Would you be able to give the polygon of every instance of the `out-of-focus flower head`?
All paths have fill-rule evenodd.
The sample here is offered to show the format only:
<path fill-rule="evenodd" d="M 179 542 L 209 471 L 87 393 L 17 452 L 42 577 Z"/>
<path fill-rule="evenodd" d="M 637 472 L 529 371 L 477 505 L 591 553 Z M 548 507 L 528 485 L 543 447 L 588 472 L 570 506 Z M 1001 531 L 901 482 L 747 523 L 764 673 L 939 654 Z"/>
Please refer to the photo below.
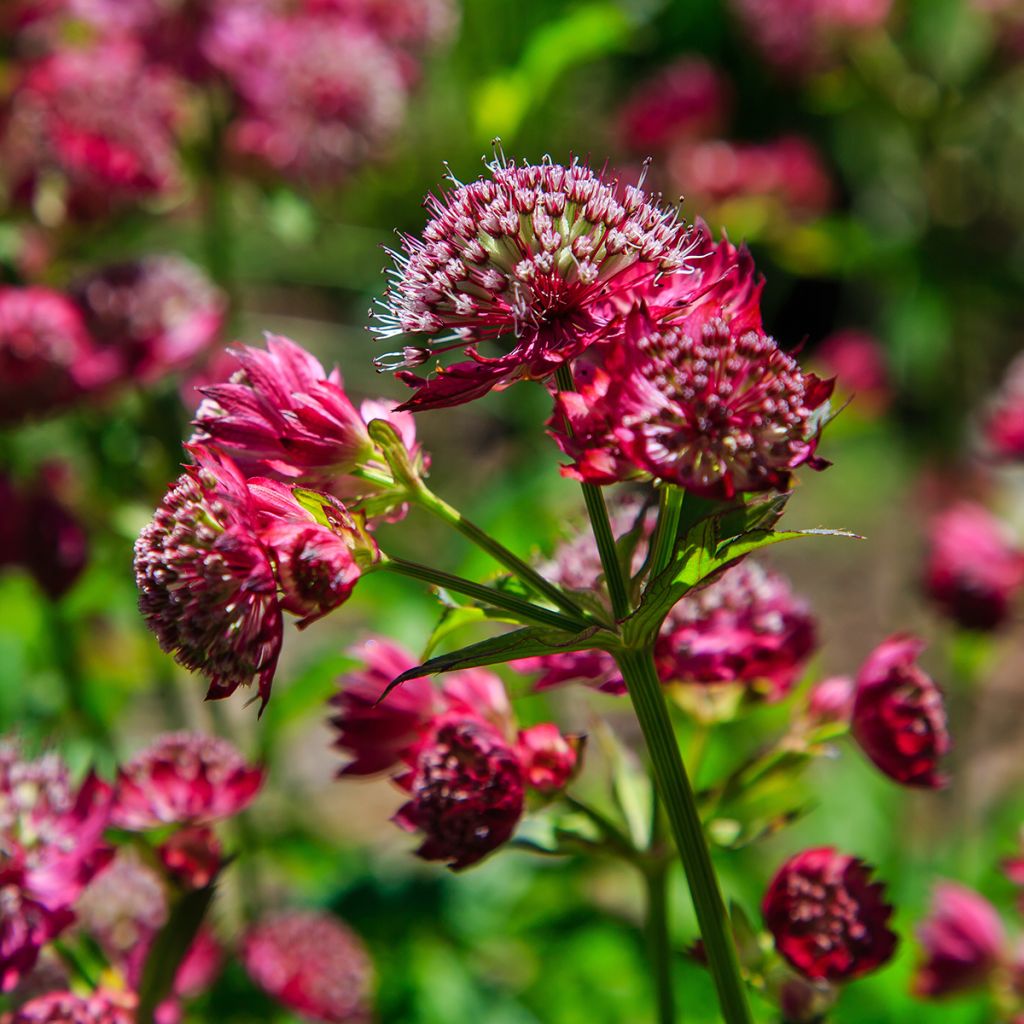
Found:
<path fill-rule="evenodd" d="M 10 1024 L 135 1024 L 135 1011 L 138 1001 L 133 993 L 104 989 L 99 989 L 90 995 L 81 996 L 68 992 L 53 993 L 36 998 L 21 1007 L 8 1019 Z"/>
<path fill-rule="evenodd" d="M 925 575 L 927 593 L 954 622 L 968 629 L 993 630 L 1005 623 L 1011 611 L 1012 602 L 1024 586 L 1024 552 L 1015 546 L 1004 524 L 981 505 L 963 500 L 932 519 L 929 532 L 930 546 Z"/>
<path fill-rule="evenodd" d="M 816 726 L 834 723 L 848 723 L 852 713 L 855 685 L 851 678 L 844 676 L 828 677 L 814 685 L 808 696 L 806 712 L 811 723 Z"/>
<path fill-rule="evenodd" d="M 241 958 L 251 978 L 282 1005 L 308 1019 L 333 1024 L 366 1024 L 371 1018 L 372 963 L 359 937 L 337 919 L 323 913 L 292 911 L 265 918 L 249 929 L 242 941 Z"/>
<path fill-rule="evenodd" d="M 108 266 L 78 281 L 72 291 L 93 337 L 110 358 L 112 376 L 145 384 L 190 364 L 210 347 L 221 329 L 226 309 L 226 298 L 196 265 L 176 255 L 158 255 L 131 262 Z"/>
<path fill-rule="evenodd" d="M 164 734 L 119 769 L 112 823 L 118 828 L 141 831 L 167 825 L 203 825 L 234 816 L 250 804 L 259 792 L 264 778 L 262 769 L 248 764 L 237 750 L 225 739 L 198 733 L 177 732 Z"/>
<path fill-rule="evenodd" d="M 388 42 L 407 48 L 415 52 L 440 43 L 451 37 L 458 22 L 458 11 L 454 0 L 304 0 L 304 8 L 312 13 L 333 12 L 363 23 Z"/>
<path fill-rule="evenodd" d="M 988 451 L 998 461 L 1014 462 L 1024 460 L 1024 358 L 1017 358 L 1007 371 L 1001 388 L 994 399 L 983 427 L 984 438 Z"/>
<path fill-rule="evenodd" d="M 317 185 L 333 184 L 374 156 L 398 129 L 405 111 L 406 87 L 400 62 L 392 48 L 368 28 L 345 16 L 296 13 L 281 16 L 257 5 L 229 5 L 213 23 L 203 42 L 207 58 L 224 75 L 239 99 L 242 111 L 230 130 L 229 143 L 240 156 L 253 159 L 282 176 Z"/>
<path fill-rule="evenodd" d="M 372 515 L 401 513 L 401 487 L 389 489 L 351 474 L 356 470 L 370 470 L 378 476 L 389 477 L 388 467 L 366 429 L 372 419 L 387 420 L 405 445 L 410 463 L 423 470 L 429 461 L 417 443 L 412 414 L 392 411 L 384 401 L 366 401 L 357 409 L 347 395 L 337 367 L 328 374 L 317 359 L 287 338 L 268 334 L 266 351 L 241 345 L 230 350 L 241 366 L 228 382 L 202 388 L 204 399 L 197 412 L 195 441 L 210 440 L 231 455 L 248 474 L 262 473 L 332 491 L 352 506 L 365 506 Z"/>
<path fill-rule="evenodd" d="M 797 974 L 790 974 L 780 984 L 778 990 L 778 1003 L 784 1024 L 818 1024 L 834 1004 L 836 997 L 836 988 L 828 983 L 820 980 L 814 981 Z"/>
<path fill-rule="evenodd" d="M 740 681 L 771 700 L 783 698 L 790 690 L 816 646 L 816 623 L 806 603 L 794 595 L 786 579 L 748 559 L 731 569 L 710 585 L 684 598 L 672 610 L 656 644 L 655 659 L 662 682 L 708 684 Z"/>
<path fill-rule="evenodd" d="M 562 473 L 593 483 L 608 484 L 632 477 L 653 476 L 707 497 L 727 498 L 743 492 L 786 489 L 792 470 L 805 463 L 818 470 L 828 464 L 814 456 L 832 385 L 806 372 L 769 337 L 755 330 L 738 333 L 722 320 L 691 324 L 684 318 L 671 326 L 660 326 L 642 305 L 634 309 L 626 320 L 625 343 L 614 347 L 577 392 L 558 392 L 548 431 L 573 462 Z"/>
<path fill-rule="evenodd" d="M 393 280 L 381 304 L 376 332 L 382 340 L 404 335 L 421 336 L 395 355 L 379 361 L 400 370 L 399 376 L 417 392 L 402 408 L 423 409 L 461 404 L 520 379 L 545 379 L 602 338 L 615 322 L 607 313 L 616 291 L 628 282 L 635 288 L 658 277 L 686 273 L 694 237 L 675 211 L 658 205 L 639 185 L 625 187 L 575 159 L 568 167 L 550 162 L 517 165 L 500 157 L 488 164 L 488 175 L 466 185 L 453 178 L 453 190 L 427 197 L 430 219 L 420 237 L 404 235 L 402 251 L 394 253 Z M 407 370 L 442 353 L 463 348 L 471 360 L 440 368 L 424 379 Z M 494 357 L 480 351 L 481 343 L 501 341 Z"/>
<path fill-rule="evenodd" d="M 725 76 L 703 57 L 692 55 L 681 58 L 644 81 L 632 92 L 619 114 L 619 130 L 625 147 L 648 156 L 651 150 L 661 150 L 678 139 L 715 133 L 722 128 L 732 104 L 732 88 Z"/>
<path fill-rule="evenodd" d="M 889 373 L 884 350 L 876 338 L 867 332 L 855 329 L 846 329 L 831 334 L 814 350 L 813 361 L 820 366 L 826 376 L 834 377 L 841 394 L 853 396 L 855 410 L 866 417 L 876 417 L 884 413 L 891 403 L 892 397 Z"/>
<path fill-rule="evenodd" d="M 777 950 L 795 969 L 810 979 L 837 982 L 849 981 L 876 969 L 891 958 L 898 939 L 888 926 L 893 909 L 885 902 L 883 884 L 871 881 L 871 869 L 860 859 L 837 852 L 833 847 L 811 849 L 798 853 L 783 864 L 768 888 L 761 908 L 766 925 L 773 936 Z"/>
<path fill-rule="evenodd" d="M 543 723 L 518 732 L 516 749 L 523 768 L 526 784 L 542 793 L 548 793 L 564 789 L 578 768 L 582 745 L 580 737 L 563 735 L 554 723 Z"/>
<path fill-rule="evenodd" d="M 867 756 L 882 772 L 903 785 L 927 788 L 941 788 L 947 780 L 938 772 L 939 761 L 948 752 L 950 745 L 945 708 L 941 692 L 935 683 L 915 662 L 925 645 L 919 638 L 898 633 L 884 641 L 870 655 L 858 674 L 851 721 L 852 734 Z"/>
<path fill-rule="evenodd" d="M 168 194 L 177 187 L 179 176 L 175 146 L 175 129 L 180 103 L 174 82 L 166 71 L 148 63 L 142 50 L 121 38 L 79 49 L 62 49 L 26 69 L 9 100 L 0 146 L 3 162 L 3 177 L 15 199 L 32 205 L 43 221 L 56 224 L 65 216 L 85 217 L 103 214 L 110 208 Z"/>
<path fill-rule="evenodd" d="M 113 851 L 102 842 L 109 815 L 110 790 L 91 774 L 78 788 L 72 785 L 67 768 L 56 755 L 46 755 L 36 760 L 24 760 L 16 743 L 6 738 L 0 744 L 0 888 L 4 893 L 3 913 L 0 917 L 0 991 L 9 991 L 36 963 L 41 946 L 63 931 L 74 919 L 72 906 L 91 879 L 108 864 Z"/>
<path fill-rule="evenodd" d="M 689 199 L 704 208 L 736 200 L 757 201 L 775 207 L 775 218 L 787 222 L 811 219 L 825 212 L 831 204 L 833 196 L 831 177 L 818 150 L 807 139 L 797 136 L 787 136 L 765 143 L 745 143 L 721 139 L 684 141 L 674 148 L 669 159 L 669 172 L 674 183 L 685 190 Z"/>
<path fill-rule="evenodd" d="M 893 0 L 731 0 L 731 5 L 753 44 L 766 62 L 789 77 L 800 77 L 827 66 L 832 53 L 845 38 L 880 26 L 887 20 Z"/>
<path fill-rule="evenodd" d="M 201 889 L 206 887 L 217 877 L 224 863 L 223 849 L 215 832 L 208 826 L 181 828 L 160 844 L 157 852 L 166 871 L 184 889 Z"/>
<path fill-rule="evenodd" d="M 1006 935 L 998 914 L 989 902 L 973 890 L 951 882 L 940 882 L 935 887 L 930 912 L 918 927 L 918 936 L 925 956 L 918 967 L 913 984 L 915 994 L 927 998 L 935 998 L 984 987 L 1003 960 Z"/>
<path fill-rule="evenodd" d="M 45 415 L 59 410 L 95 384 L 97 353 L 81 315 L 72 302 L 59 293 L 43 287 L 2 287 L 0 291 L 0 424 L 14 423 L 29 417 Z"/>

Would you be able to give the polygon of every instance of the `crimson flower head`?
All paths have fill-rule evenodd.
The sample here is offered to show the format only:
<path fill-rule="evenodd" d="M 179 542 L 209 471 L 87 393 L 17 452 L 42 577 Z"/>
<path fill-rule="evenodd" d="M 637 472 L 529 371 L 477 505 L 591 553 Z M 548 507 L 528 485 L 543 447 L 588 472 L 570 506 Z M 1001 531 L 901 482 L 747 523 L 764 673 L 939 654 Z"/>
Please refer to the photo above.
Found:
<path fill-rule="evenodd" d="M 780 954 L 800 973 L 813 980 L 845 982 L 873 971 L 891 958 L 897 943 L 897 936 L 888 928 L 893 909 L 884 901 L 884 889 L 881 883 L 871 881 L 871 869 L 860 859 L 824 847 L 806 850 L 787 860 L 774 877 L 763 900 L 762 913 Z"/>
<path fill-rule="evenodd" d="M 497 158 L 488 165 L 488 175 L 466 185 L 455 180 L 452 191 L 428 197 L 426 205 L 431 217 L 420 238 L 406 235 L 378 318 L 380 339 L 419 334 L 399 354 L 397 368 L 420 365 L 441 352 L 463 348 L 470 359 L 438 370 L 424 379 L 405 369 L 398 375 L 417 392 L 402 408 L 423 409 L 461 404 L 519 379 L 545 379 L 603 337 L 615 322 L 607 311 L 617 289 L 688 271 L 691 235 L 676 213 L 655 203 L 639 185 L 625 187 L 575 160 L 567 167 L 550 162 L 534 165 Z M 484 342 L 498 342 L 497 354 L 489 355 L 479 350 Z"/>
<path fill-rule="evenodd" d="M 21 1007 L 9 1018 L 10 1024 L 135 1024 L 137 1000 L 133 993 L 98 988 L 92 995 L 81 996 L 68 992 L 51 993 L 32 1000 Z"/>
<path fill-rule="evenodd" d="M 65 211 L 75 217 L 99 216 L 115 206 L 137 202 L 173 191 L 179 180 L 174 134 L 180 104 L 174 80 L 162 69 L 147 62 L 141 49 L 123 38 L 78 49 L 62 49 L 26 69 L 9 102 L 0 148 L 4 158 L 2 171 L 15 198 L 27 203 L 61 204 L 53 213 L 55 219 Z M 53 179 L 61 181 L 61 192 L 52 193 Z"/>
<path fill-rule="evenodd" d="M 166 871 L 184 889 L 201 889 L 207 887 L 218 875 L 224 864 L 223 848 L 214 830 L 206 826 L 195 826 L 177 830 L 160 845 L 157 852 Z"/>
<path fill-rule="evenodd" d="M 805 463 L 818 470 L 827 464 L 814 455 L 832 384 L 802 372 L 794 359 L 782 351 L 773 339 L 756 330 L 738 332 L 720 319 L 689 328 L 685 319 L 670 327 L 657 324 L 641 304 L 627 316 L 624 344 L 615 346 L 578 391 L 558 393 L 548 430 L 573 463 L 562 472 L 587 482 L 607 484 L 634 477 L 652 476 L 706 497 L 729 498 L 738 493 L 786 489 L 792 470 Z"/>
<path fill-rule="evenodd" d="M 43 415 L 61 409 L 93 384 L 96 350 L 80 313 L 71 302 L 59 293 L 43 287 L 2 287 L 0 291 L 0 424 L 11 424 L 31 416 Z"/>
<path fill-rule="evenodd" d="M 924 959 L 917 969 L 913 985 L 915 994 L 927 998 L 935 998 L 984 987 L 1002 961 L 1006 936 L 998 914 L 989 902 L 973 890 L 951 882 L 940 882 L 935 888 L 930 912 L 918 929 L 918 936 L 924 952 Z"/>
<path fill-rule="evenodd" d="M 925 581 L 928 594 L 951 619 L 966 629 L 995 630 L 1007 620 L 1013 600 L 1024 586 L 1024 553 L 1014 545 L 1004 524 L 981 505 L 965 501 L 953 506 L 934 518 L 930 530 L 931 549 L 928 558 Z"/>
<path fill-rule="evenodd" d="M 925 644 L 914 636 L 898 634 L 884 640 L 869 657 L 858 674 L 851 721 L 852 734 L 867 756 L 882 772 L 903 785 L 933 789 L 942 787 L 947 780 L 938 772 L 938 762 L 948 752 L 950 745 L 945 708 L 941 692 L 935 682 L 915 663 Z"/>
<path fill-rule="evenodd" d="M 845 394 L 853 396 L 856 410 L 863 415 L 877 416 L 883 413 L 892 402 L 892 389 L 884 348 L 874 336 L 862 330 L 847 329 L 833 333 L 823 340 L 814 353 L 815 362 L 836 379 L 837 387 Z"/>
<path fill-rule="evenodd" d="M 526 784 L 544 794 L 563 789 L 578 769 L 582 745 L 580 737 L 564 736 L 554 723 L 543 723 L 518 732 L 517 749 L 524 773 Z"/>
<path fill-rule="evenodd" d="M 311 911 L 291 911 L 265 918 L 249 929 L 242 940 L 241 959 L 251 979 L 284 1006 L 308 1019 L 329 1024 L 368 1024 L 372 1015 L 371 998 L 373 967 L 365 947 L 357 935 L 339 921 L 327 914 Z"/>
<path fill-rule="evenodd" d="M 992 403 L 983 427 L 984 438 L 991 454 L 999 461 L 1014 462 L 1024 459 L 1024 359 L 1018 358 L 1011 365 L 1007 372 L 1002 386 Z"/>
<path fill-rule="evenodd" d="M 167 825 L 202 825 L 233 816 L 249 805 L 261 788 L 264 776 L 261 768 L 249 765 L 228 741 L 209 735 L 179 732 L 163 735 L 119 769 L 112 823 L 119 828 L 142 831 Z"/>
<path fill-rule="evenodd" d="M 79 280 L 72 290 L 90 332 L 109 357 L 113 375 L 140 383 L 151 382 L 192 362 L 209 348 L 221 329 L 226 309 L 225 297 L 196 265 L 176 255 L 157 255 L 133 262 L 110 265 Z"/>

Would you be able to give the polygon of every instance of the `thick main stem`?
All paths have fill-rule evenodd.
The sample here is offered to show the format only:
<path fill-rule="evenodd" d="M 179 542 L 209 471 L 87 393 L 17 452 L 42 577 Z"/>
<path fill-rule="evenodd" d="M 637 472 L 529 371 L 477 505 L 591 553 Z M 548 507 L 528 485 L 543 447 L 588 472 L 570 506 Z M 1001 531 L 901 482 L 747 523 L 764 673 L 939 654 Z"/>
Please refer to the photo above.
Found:
<path fill-rule="evenodd" d="M 647 901 L 645 927 L 649 956 L 653 967 L 659 1024 L 677 1024 L 671 970 L 671 945 L 668 924 L 667 864 L 660 863 L 645 869 L 644 874 Z"/>
<path fill-rule="evenodd" d="M 680 753 L 651 653 L 648 649 L 621 652 L 616 658 L 627 686 L 653 765 L 657 784 L 685 870 L 711 972 L 718 994 L 723 1021 L 727 1024 L 752 1024 L 726 910 L 715 873 L 692 789 Z"/>

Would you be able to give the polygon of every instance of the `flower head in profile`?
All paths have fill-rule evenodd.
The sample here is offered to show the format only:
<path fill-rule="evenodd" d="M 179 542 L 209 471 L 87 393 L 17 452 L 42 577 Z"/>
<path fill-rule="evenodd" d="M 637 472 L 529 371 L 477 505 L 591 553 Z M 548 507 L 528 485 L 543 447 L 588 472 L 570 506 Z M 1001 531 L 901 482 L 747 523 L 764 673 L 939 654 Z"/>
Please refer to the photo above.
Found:
<path fill-rule="evenodd" d="M 326 914 L 312 911 L 289 911 L 264 918 L 249 929 L 242 939 L 241 959 L 251 978 L 271 996 L 284 1006 L 308 1019 L 329 1024 L 368 1024 L 372 1013 L 371 1001 L 373 967 L 365 947 L 357 935 L 338 920 Z"/>
<path fill-rule="evenodd" d="M 1005 526 L 983 506 L 963 500 L 934 518 L 929 529 L 931 545 L 926 568 L 925 585 L 929 596 L 954 622 L 967 629 L 992 630 L 1005 623 L 1012 609 L 1012 602 L 1024 587 L 1024 552 L 1013 543 Z"/>
<path fill-rule="evenodd" d="M 262 786 L 264 775 L 260 767 L 250 765 L 228 741 L 218 737 L 197 733 L 178 732 L 164 734 L 119 769 L 112 823 L 118 828 L 139 831 L 170 825 L 203 825 L 234 816 L 250 804 Z"/>
<path fill-rule="evenodd" d="M 517 739 L 517 750 L 526 782 L 531 788 L 544 794 L 563 790 L 578 769 L 582 745 L 581 737 L 564 736 L 554 723 L 543 723 L 519 732 Z"/>
<path fill-rule="evenodd" d="M 825 847 L 806 850 L 787 860 L 774 877 L 763 900 L 762 913 L 780 954 L 799 972 L 810 979 L 837 982 L 849 981 L 876 969 L 891 958 L 898 940 L 889 925 L 893 909 L 885 902 L 883 885 L 871 880 L 871 869 L 861 860 Z"/>
<path fill-rule="evenodd" d="M 606 484 L 634 477 L 654 476 L 705 497 L 728 498 L 743 492 L 786 489 L 792 471 L 803 463 L 819 469 L 827 464 L 814 455 L 832 385 L 804 372 L 771 338 L 756 330 L 737 332 L 721 320 L 689 325 L 685 319 L 671 326 L 660 326 L 641 305 L 631 312 L 625 326 L 625 343 L 614 347 L 578 391 L 558 393 L 548 431 L 573 462 L 563 472 L 586 482 Z"/>
<path fill-rule="evenodd" d="M 878 646 L 862 667 L 857 677 L 851 721 L 852 734 L 869 759 L 884 773 L 901 784 L 914 787 L 941 788 L 947 780 L 938 771 L 939 762 L 951 747 L 942 693 L 935 683 L 917 664 L 917 659 L 924 647 L 923 641 L 910 635 L 894 635 Z"/>
<path fill-rule="evenodd" d="M 987 448 L 993 457 L 999 461 L 1012 462 L 1024 460 L 1024 359 L 1018 358 L 1010 365 L 1001 388 L 993 400 L 983 425 L 983 433 Z"/>
<path fill-rule="evenodd" d="M 177 187 L 179 175 L 175 145 L 175 130 L 180 105 L 175 83 L 166 71 L 147 62 L 141 49 L 123 38 L 76 49 L 63 48 L 27 68 L 9 100 L 0 147 L 4 159 L 3 174 L 15 198 L 45 209 L 47 218 L 57 222 L 65 216 L 88 217 L 104 214 L 111 208 L 165 194 Z"/>
<path fill-rule="evenodd" d="M 930 912 L 918 928 L 918 936 L 924 955 L 914 978 L 914 994 L 928 998 L 936 998 L 984 987 L 1003 961 L 1006 935 L 998 914 L 989 902 L 973 890 L 951 882 L 941 882 L 935 886 Z"/>
<path fill-rule="evenodd" d="M 69 992 L 57 992 L 35 998 L 16 1010 L 9 1019 L 10 1024 L 135 1024 L 137 999 L 133 993 L 109 989 L 99 989 L 86 997 Z"/>
<path fill-rule="evenodd" d="M 414 336 L 399 356 L 398 367 L 416 366 L 444 352 L 463 348 L 470 358 L 422 378 L 405 369 L 398 375 L 417 392 L 402 408 L 422 409 L 458 405 L 519 379 L 545 379 L 601 338 L 613 323 L 607 314 L 611 295 L 621 286 L 686 272 L 693 238 L 676 213 L 657 204 L 638 185 L 625 187 L 575 159 L 568 167 L 550 162 L 534 165 L 497 158 L 487 165 L 488 175 L 466 185 L 453 179 L 454 189 L 426 199 L 430 219 L 420 237 L 405 236 L 379 318 L 378 337 Z M 480 351 L 483 343 L 498 343 L 495 355 Z"/>

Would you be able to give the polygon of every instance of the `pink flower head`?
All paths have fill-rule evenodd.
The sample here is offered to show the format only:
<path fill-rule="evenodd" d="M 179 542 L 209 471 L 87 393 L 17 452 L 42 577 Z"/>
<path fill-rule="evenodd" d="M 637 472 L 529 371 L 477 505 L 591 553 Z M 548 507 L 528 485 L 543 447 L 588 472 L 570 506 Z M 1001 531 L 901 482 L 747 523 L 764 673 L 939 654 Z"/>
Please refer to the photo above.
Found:
<path fill-rule="evenodd" d="M 950 746 L 945 709 L 941 692 L 933 681 L 915 662 L 924 647 L 924 642 L 913 636 L 897 634 L 882 642 L 869 657 L 858 674 L 852 714 L 852 734 L 867 756 L 882 772 L 903 785 L 928 788 L 941 788 L 947 780 L 938 773 L 938 762 L 948 751 Z"/>
<path fill-rule="evenodd" d="M 997 460 L 1009 462 L 1024 460 L 1024 358 L 1018 357 L 1008 369 L 1002 387 L 993 401 L 984 425 L 984 435 L 989 451 Z M 1024 31 L 1024 19 L 1022 19 L 1022 31 Z"/>
<path fill-rule="evenodd" d="M 785 578 L 747 559 L 707 586 L 682 599 L 672 610 L 657 642 L 655 657 L 661 679 L 665 682 L 708 684 L 726 682 L 743 682 L 754 688 L 762 688 L 768 699 L 779 699 L 789 692 L 816 645 L 815 621 L 806 604 L 793 594 Z"/>
<path fill-rule="evenodd" d="M 225 739 L 203 734 L 179 732 L 163 734 L 119 770 L 112 824 L 119 828 L 141 831 L 167 825 L 202 825 L 233 816 L 249 805 L 259 792 L 264 778 L 262 769 L 248 764 L 234 747 Z"/>
<path fill-rule="evenodd" d="M 168 193 L 177 186 L 179 176 L 173 131 L 178 117 L 179 101 L 174 83 L 165 70 L 147 64 L 141 49 L 123 39 L 79 49 L 62 49 L 27 69 L 10 99 L 0 149 L 4 157 L 3 172 L 15 197 L 29 203 L 41 194 L 45 183 L 57 174 L 64 184 L 63 208 L 76 217 L 100 215 L 112 207 Z"/>
<path fill-rule="evenodd" d="M 573 462 L 563 473 L 600 485 L 647 474 L 678 485 L 705 497 L 727 498 L 743 492 L 786 489 L 792 469 L 806 463 L 817 470 L 825 466 L 814 454 L 832 385 L 802 371 L 794 359 L 782 351 L 773 339 L 755 330 L 738 333 L 718 319 L 691 331 L 685 320 L 674 326 L 658 326 L 642 305 L 631 312 L 626 321 L 625 343 L 611 349 L 603 363 L 577 392 L 558 392 L 548 431 Z"/>
<path fill-rule="evenodd" d="M 992 630 L 1002 625 L 1010 614 L 1012 602 L 1024 585 L 1024 553 L 1013 544 L 1004 525 L 983 506 L 965 501 L 955 505 L 933 519 L 930 530 L 931 547 L 926 568 L 926 587 L 929 595 L 952 620 L 968 629 Z"/>
<path fill-rule="evenodd" d="M 16 745 L 7 740 L 0 744 L 0 891 L 3 897 L 0 918 L 0 991 L 9 991 L 35 965 L 41 946 L 59 934 L 75 919 L 71 907 L 92 878 L 108 864 L 113 852 L 102 842 L 109 815 L 110 790 L 91 774 L 77 789 L 71 784 L 65 764 L 54 754 L 32 761 L 23 760 Z"/>
<path fill-rule="evenodd" d="M 780 954 L 798 971 L 812 980 L 849 981 L 872 971 L 891 959 L 898 939 L 888 926 L 893 909 L 884 901 L 884 890 L 881 883 L 871 881 L 871 869 L 860 859 L 838 853 L 833 847 L 806 850 L 792 857 L 783 864 L 769 886 L 762 904 L 762 913 Z"/>
<path fill-rule="evenodd" d="M 1 287 L 0 292 L 0 424 L 15 423 L 27 417 L 49 414 L 70 403 L 93 384 L 96 352 L 81 315 L 72 303 L 59 293 L 42 287 Z"/>
<path fill-rule="evenodd" d="M 453 712 L 435 719 L 410 760 L 410 770 L 396 780 L 411 796 L 395 815 L 394 821 L 409 832 L 422 832 L 425 838 L 415 853 L 424 859 L 445 861 L 454 871 L 470 867 L 511 837 L 524 809 L 524 772 L 515 750 L 494 727 L 479 718 Z"/>
<path fill-rule="evenodd" d="M 662 149 L 677 138 L 699 136 L 720 130 L 732 105 L 732 89 L 727 79 L 706 59 L 692 55 L 681 58 L 643 82 L 631 94 L 619 115 L 620 132 L 624 143 L 629 149 L 647 154 L 652 150 Z"/>
<path fill-rule="evenodd" d="M 197 445 L 189 448 L 197 463 L 187 467 L 135 544 L 135 568 L 141 612 L 163 648 L 187 668 L 204 673 L 210 680 L 209 697 L 225 697 L 258 676 L 263 707 L 268 699 L 282 642 L 283 622 L 271 552 L 257 535 L 255 502 L 241 473 L 231 460 L 212 449 Z"/>
<path fill-rule="evenodd" d="M 852 679 L 843 675 L 824 679 L 815 685 L 808 696 L 807 705 L 807 715 L 813 725 L 823 725 L 831 723 L 848 723 L 852 713 L 855 685 Z"/>
<path fill-rule="evenodd" d="M 919 965 L 914 981 L 914 993 L 922 997 L 934 998 L 983 987 L 1002 960 L 1006 935 L 998 915 L 990 903 L 973 890 L 954 883 L 941 882 L 935 886 L 930 914 L 919 926 L 918 937 L 924 950 L 924 961 Z"/>
<path fill-rule="evenodd" d="M 577 770 L 582 747 L 580 736 L 564 736 L 555 724 L 543 723 L 519 732 L 517 742 L 517 750 L 523 769 L 526 785 L 543 793 L 550 793 L 564 788 Z"/>
<path fill-rule="evenodd" d="M 416 51 L 450 38 L 458 21 L 458 11 L 453 0 L 304 0 L 304 8 L 313 13 L 334 13 L 344 15 L 365 25 L 387 42 Z"/>
<path fill-rule="evenodd" d="M 426 206 L 431 217 L 420 238 L 405 235 L 401 253 L 392 253 L 396 266 L 379 318 L 378 336 L 384 339 L 407 334 L 426 336 L 421 346 L 409 345 L 399 355 L 397 368 L 416 366 L 443 352 L 463 347 L 471 360 L 440 368 L 426 379 L 405 370 L 398 375 L 417 392 L 402 408 L 423 409 L 461 404 L 521 378 L 544 379 L 607 334 L 615 319 L 607 314 L 617 288 L 687 271 L 692 235 L 675 211 L 657 205 L 639 185 L 625 187 L 575 160 L 567 167 L 549 162 L 531 166 L 497 158 L 488 165 L 489 176 L 464 185 L 454 180 L 454 190 L 427 198 Z M 495 357 L 479 352 L 481 343 L 500 340 L 503 344 Z"/>
<path fill-rule="evenodd" d="M 177 255 L 160 255 L 106 267 L 80 280 L 74 288 L 75 296 L 93 336 L 110 357 L 114 375 L 141 383 L 150 382 L 191 363 L 209 348 L 219 333 L 226 311 L 226 298 L 195 265 Z"/>
<path fill-rule="evenodd" d="M 255 160 L 287 178 L 324 186 L 336 182 L 373 156 L 396 133 L 405 112 L 406 88 L 401 63 L 393 49 L 359 21 L 340 15 L 279 14 L 253 5 L 230 6 L 215 20 L 204 41 L 204 52 L 212 64 L 223 74 L 240 100 L 241 112 L 231 131 L 229 143 L 240 156 Z"/>
<path fill-rule="evenodd" d="M 829 335 L 815 350 L 814 359 L 830 377 L 834 377 L 838 386 L 844 394 L 853 395 L 854 407 L 862 414 L 878 416 L 889 407 L 892 397 L 889 372 L 883 347 L 873 335 L 857 329 L 845 329 Z"/>
<path fill-rule="evenodd" d="M 242 941 L 241 958 L 251 978 L 282 1005 L 308 1019 L 333 1024 L 367 1024 L 371 1017 L 372 964 L 360 938 L 339 921 L 324 913 L 293 911 L 266 918 L 248 930 Z"/>
<path fill-rule="evenodd" d="M 51 993 L 32 1000 L 21 1007 L 10 1017 L 10 1024 L 135 1024 L 136 997 L 132 993 L 103 989 L 99 989 L 89 996 L 81 996 L 68 992 Z"/>
<path fill-rule="evenodd" d="M 215 832 L 209 826 L 182 828 L 175 832 L 159 846 L 158 852 L 161 862 L 168 873 L 184 889 L 205 889 L 218 875 L 224 864 L 223 848 Z"/>

